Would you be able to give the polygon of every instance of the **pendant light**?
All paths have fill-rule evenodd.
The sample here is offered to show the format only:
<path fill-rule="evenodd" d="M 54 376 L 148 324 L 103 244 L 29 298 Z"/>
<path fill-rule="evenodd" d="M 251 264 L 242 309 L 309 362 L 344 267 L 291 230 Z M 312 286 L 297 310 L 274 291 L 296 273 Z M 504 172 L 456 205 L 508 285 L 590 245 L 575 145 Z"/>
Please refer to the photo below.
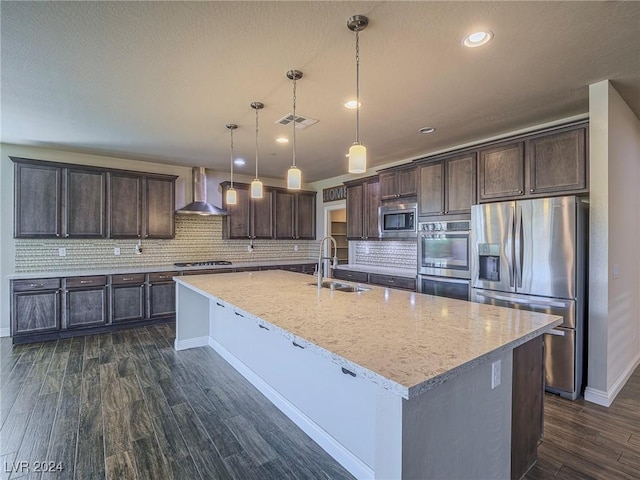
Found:
<path fill-rule="evenodd" d="M 354 15 L 348 19 L 347 24 L 348 28 L 356 33 L 356 139 L 354 143 L 349 149 L 349 173 L 364 173 L 366 170 L 366 147 L 359 142 L 359 111 L 360 107 L 359 92 L 359 32 L 367 27 L 368 23 L 368 18 L 363 15 Z"/>
<path fill-rule="evenodd" d="M 258 136 L 259 122 L 258 113 L 260 109 L 264 108 L 264 104 L 260 102 L 252 102 L 251 107 L 255 110 L 256 118 L 256 138 L 255 142 L 256 148 L 256 170 L 255 179 L 251 183 L 250 190 L 250 194 L 251 198 L 255 199 L 259 199 L 263 198 L 263 186 L 262 182 L 258 179 Z"/>
<path fill-rule="evenodd" d="M 237 193 L 233 186 L 234 160 L 234 152 L 233 131 L 239 127 L 235 124 L 226 124 L 226 128 L 228 128 L 230 132 L 230 149 L 231 153 L 230 162 L 231 168 L 230 172 L 231 172 L 230 180 L 231 184 L 229 188 L 226 193 L 226 205 L 237 205 Z"/>
<path fill-rule="evenodd" d="M 287 189 L 297 190 L 301 189 L 302 183 L 301 172 L 296 165 L 296 126 L 297 122 L 296 111 L 296 83 L 304 74 L 298 70 L 289 70 L 286 75 L 289 79 L 293 81 L 293 119 L 291 123 L 293 124 L 293 146 L 292 165 L 289 169 L 287 175 Z"/>

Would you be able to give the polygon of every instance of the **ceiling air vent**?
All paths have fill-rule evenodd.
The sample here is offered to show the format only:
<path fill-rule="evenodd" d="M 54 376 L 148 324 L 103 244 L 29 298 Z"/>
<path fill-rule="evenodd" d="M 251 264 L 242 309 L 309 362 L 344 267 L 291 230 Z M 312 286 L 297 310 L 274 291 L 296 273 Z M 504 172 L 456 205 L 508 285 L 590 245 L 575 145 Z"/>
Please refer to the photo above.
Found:
<path fill-rule="evenodd" d="M 296 115 L 295 118 L 296 125 L 295 125 L 297 129 L 304 129 L 309 127 L 319 122 L 317 120 L 312 118 Z M 290 113 L 274 122 L 281 125 L 289 125 L 294 119 L 294 115 Z"/>

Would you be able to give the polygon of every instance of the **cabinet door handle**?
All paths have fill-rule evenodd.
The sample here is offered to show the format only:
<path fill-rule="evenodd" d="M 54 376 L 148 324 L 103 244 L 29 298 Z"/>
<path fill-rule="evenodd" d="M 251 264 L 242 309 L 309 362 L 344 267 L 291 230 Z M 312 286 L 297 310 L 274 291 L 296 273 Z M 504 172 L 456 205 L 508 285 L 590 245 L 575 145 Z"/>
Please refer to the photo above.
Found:
<path fill-rule="evenodd" d="M 535 188 L 531 188 L 530 191 L 531 193 L 535 192 Z"/>
<path fill-rule="evenodd" d="M 123 277 L 123 279 L 121 280 L 126 281 L 130 281 L 134 279 L 133 277 Z"/>
<path fill-rule="evenodd" d="M 43 284 L 39 284 L 31 283 L 29 286 L 32 288 L 41 288 L 45 286 Z"/>
<path fill-rule="evenodd" d="M 269 328 L 261 324 L 259 324 L 259 328 L 267 330 L 269 330 Z"/>
<path fill-rule="evenodd" d="M 523 190 L 519 190 L 518 192 L 519 194 L 523 194 Z"/>
<path fill-rule="evenodd" d="M 305 348 L 305 347 L 299 344 L 294 341 L 292 341 L 293 346 L 303 349 Z"/>
<path fill-rule="evenodd" d="M 69 237 L 69 233 L 67 233 L 66 232 L 65 237 Z"/>
<path fill-rule="evenodd" d="M 245 316 L 236 311 L 234 311 L 235 315 L 242 317 L 243 317 Z"/>
<path fill-rule="evenodd" d="M 60 237 L 60 234 L 58 233 L 56 233 L 56 237 Z"/>
<path fill-rule="evenodd" d="M 90 284 L 94 282 L 91 280 L 82 280 L 81 279 L 80 284 Z"/>
<path fill-rule="evenodd" d="M 225 305 L 222 304 L 218 302 L 216 302 L 216 305 L 221 307 L 225 308 Z"/>
<path fill-rule="evenodd" d="M 356 377 L 356 374 L 353 372 L 343 367 L 341 369 L 343 374 L 345 374 L 349 375 L 353 377 Z"/>
<path fill-rule="evenodd" d="M 165 275 L 161 275 L 157 277 L 160 279 L 166 279 L 170 277 L 166 275 Z"/>

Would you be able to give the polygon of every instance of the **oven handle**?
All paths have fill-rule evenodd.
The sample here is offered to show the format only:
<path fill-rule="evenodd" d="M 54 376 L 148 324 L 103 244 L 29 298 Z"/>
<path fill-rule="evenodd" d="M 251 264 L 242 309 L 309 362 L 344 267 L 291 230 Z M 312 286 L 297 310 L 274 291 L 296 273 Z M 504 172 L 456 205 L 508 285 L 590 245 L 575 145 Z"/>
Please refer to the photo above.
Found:
<path fill-rule="evenodd" d="M 419 278 L 422 279 L 438 281 L 442 282 L 458 284 L 470 284 L 469 279 L 458 279 L 449 277 L 433 276 L 423 275 L 419 275 Z"/>

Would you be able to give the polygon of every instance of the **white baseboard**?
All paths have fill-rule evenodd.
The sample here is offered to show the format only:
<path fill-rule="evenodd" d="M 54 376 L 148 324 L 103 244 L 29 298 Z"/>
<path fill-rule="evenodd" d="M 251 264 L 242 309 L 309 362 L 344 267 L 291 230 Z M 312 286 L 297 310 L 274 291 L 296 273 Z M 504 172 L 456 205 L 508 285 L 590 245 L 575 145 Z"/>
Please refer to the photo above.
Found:
<path fill-rule="evenodd" d="M 372 469 L 337 441 L 329 434 L 281 395 L 253 371 L 212 338 L 209 338 L 209 345 L 275 405 L 280 410 L 318 444 L 322 448 L 354 476 L 359 479 L 374 479 L 374 473 Z"/>
<path fill-rule="evenodd" d="M 8 327 L 4 328 L 0 328 L 0 337 L 9 337 L 10 335 L 10 328 Z"/>
<path fill-rule="evenodd" d="M 587 387 L 584 394 L 585 400 L 602 406 L 609 407 L 613 402 L 628 380 L 633 373 L 640 364 L 640 353 L 639 353 L 629 367 L 621 374 L 607 391 L 603 391 L 595 388 Z"/>
<path fill-rule="evenodd" d="M 174 343 L 174 347 L 177 351 L 182 350 L 209 345 L 209 336 L 201 336 L 203 337 L 198 337 L 184 340 L 180 340 L 176 339 Z"/>

